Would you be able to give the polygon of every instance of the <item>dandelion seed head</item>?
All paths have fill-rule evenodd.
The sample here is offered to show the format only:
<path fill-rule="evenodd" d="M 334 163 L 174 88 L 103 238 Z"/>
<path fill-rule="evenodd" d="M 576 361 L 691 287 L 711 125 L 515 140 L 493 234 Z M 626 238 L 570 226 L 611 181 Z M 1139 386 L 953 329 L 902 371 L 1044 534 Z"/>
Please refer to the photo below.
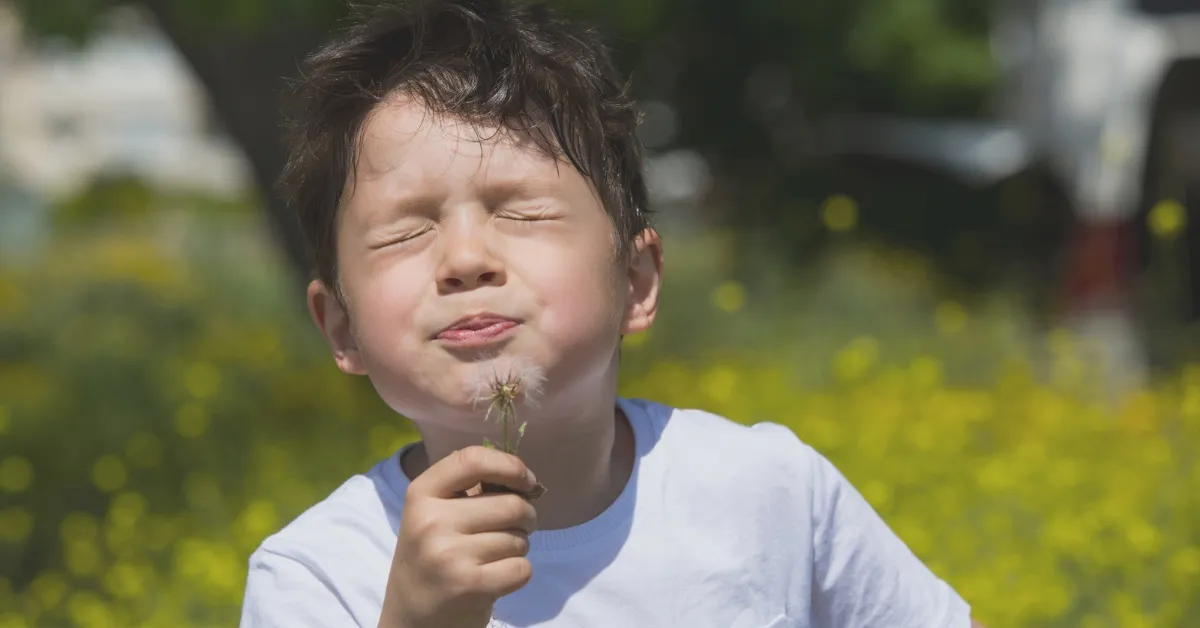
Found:
<path fill-rule="evenodd" d="M 515 403 L 521 401 L 535 406 L 542 392 L 545 379 L 544 369 L 521 357 L 499 356 L 490 355 L 479 360 L 473 374 L 465 383 L 468 394 L 474 405 L 494 402 L 499 397 Z"/>

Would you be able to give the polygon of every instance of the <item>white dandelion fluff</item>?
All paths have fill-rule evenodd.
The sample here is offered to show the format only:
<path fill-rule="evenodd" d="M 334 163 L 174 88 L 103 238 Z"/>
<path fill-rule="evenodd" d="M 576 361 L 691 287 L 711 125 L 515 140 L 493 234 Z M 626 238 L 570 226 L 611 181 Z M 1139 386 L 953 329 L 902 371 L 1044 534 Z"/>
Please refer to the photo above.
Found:
<path fill-rule="evenodd" d="M 500 445 L 504 452 L 515 453 L 526 428 L 525 422 L 517 423 L 517 409 L 519 405 L 536 406 L 545 380 L 544 369 L 523 358 L 516 357 L 494 358 L 479 361 L 477 370 L 467 383 L 468 393 L 475 405 L 486 402 L 488 406 L 484 416 L 485 421 L 495 420 L 500 423 L 503 439 Z M 492 446 L 491 442 L 485 439 L 484 446 Z"/>

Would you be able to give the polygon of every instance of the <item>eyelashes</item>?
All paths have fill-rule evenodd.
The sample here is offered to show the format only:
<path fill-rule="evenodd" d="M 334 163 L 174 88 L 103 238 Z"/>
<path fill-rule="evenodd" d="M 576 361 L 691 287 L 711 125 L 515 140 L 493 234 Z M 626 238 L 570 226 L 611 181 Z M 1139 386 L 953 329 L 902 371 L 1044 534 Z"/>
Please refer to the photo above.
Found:
<path fill-rule="evenodd" d="M 368 248 L 375 250 L 390 248 L 407 244 L 431 232 L 433 226 L 427 226 L 416 231 L 395 235 L 380 239 L 379 241 L 368 245 Z"/>
<path fill-rule="evenodd" d="M 509 220 L 526 223 L 538 222 L 542 221 L 549 220 L 555 217 L 549 208 L 531 208 L 526 210 L 506 211 L 501 211 L 496 213 L 496 217 Z"/>
<path fill-rule="evenodd" d="M 537 222 L 543 222 L 549 219 L 542 217 L 518 217 L 504 216 L 503 218 L 512 222 L 525 226 L 529 226 Z"/>
<path fill-rule="evenodd" d="M 515 212 L 506 211 L 493 214 L 494 219 L 503 221 L 507 224 L 511 224 L 518 229 L 532 228 L 535 224 L 549 222 L 559 217 L 547 209 L 529 211 Z M 417 240 L 435 231 L 436 224 L 431 221 L 418 229 L 381 237 L 376 243 L 370 244 L 369 248 L 374 250 L 399 247 L 413 244 Z"/>

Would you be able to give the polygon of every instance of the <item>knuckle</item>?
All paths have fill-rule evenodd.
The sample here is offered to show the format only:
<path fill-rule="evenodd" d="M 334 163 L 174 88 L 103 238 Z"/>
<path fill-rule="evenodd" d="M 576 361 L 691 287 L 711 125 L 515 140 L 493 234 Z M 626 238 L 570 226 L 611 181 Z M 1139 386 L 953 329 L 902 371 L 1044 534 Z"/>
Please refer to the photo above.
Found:
<path fill-rule="evenodd" d="M 422 498 L 421 492 L 423 484 L 422 478 L 418 477 L 409 484 L 405 491 L 405 504 L 412 504 Z"/>
<path fill-rule="evenodd" d="M 525 518 L 523 520 L 524 528 L 527 533 L 532 533 L 537 530 L 538 523 L 537 510 L 532 505 L 528 505 Z"/>
<path fill-rule="evenodd" d="M 530 561 L 524 557 L 518 560 L 511 561 L 511 577 L 515 585 L 523 586 L 531 580 L 532 576 L 532 565 Z"/>
<path fill-rule="evenodd" d="M 423 555 L 426 561 L 444 571 L 452 571 L 455 555 L 452 545 L 447 539 L 435 537 L 427 540 L 423 545 Z"/>
<path fill-rule="evenodd" d="M 532 507 L 524 497 L 512 494 L 503 496 L 504 502 L 502 507 L 506 519 L 510 521 L 522 521 L 526 519 Z"/>
<path fill-rule="evenodd" d="M 469 472 L 477 473 L 483 469 L 487 462 L 488 450 L 481 446 L 471 446 L 458 450 L 455 454 L 460 465 Z"/>
<path fill-rule="evenodd" d="M 513 549 L 516 555 L 523 556 L 528 554 L 530 547 L 530 543 L 528 537 L 525 535 L 513 535 Z"/>
<path fill-rule="evenodd" d="M 412 536 L 422 538 L 435 535 L 440 525 L 439 518 L 428 509 L 413 509 L 409 514 L 405 523 L 406 531 Z"/>
<path fill-rule="evenodd" d="M 456 578 L 458 590 L 458 595 L 462 596 L 473 595 L 477 595 L 487 590 L 488 586 L 487 575 L 484 569 L 473 563 L 464 562 L 459 565 L 458 578 Z"/>
<path fill-rule="evenodd" d="M 505 455 L 514 478 L 523 478 L 527 473 L 527 468 L 524 462 L 517 456 L 510 454 Z"/>
<path fill-rule="evenodd" d="M 446 579 L 445 591 L 451 598 L 461 598 L 472 594 L 479 590 L 481 579 L 478 569 L 470 568 L 464 563 L 460 561 L 454 564 L 449 572 L 450 576 Z"/>

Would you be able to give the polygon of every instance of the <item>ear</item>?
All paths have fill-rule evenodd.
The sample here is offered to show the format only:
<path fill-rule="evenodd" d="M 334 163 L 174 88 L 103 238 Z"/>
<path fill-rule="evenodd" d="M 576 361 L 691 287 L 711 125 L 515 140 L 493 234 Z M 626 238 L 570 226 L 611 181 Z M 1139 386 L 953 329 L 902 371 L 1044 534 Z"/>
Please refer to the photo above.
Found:
<path fill-rule="evenodd" d="M 650 328 L 656 316 L 662 277 L 663 262 L 661 238 L 655 229 L 648 227 L 635 238 L 627 269 L 629 282 L 625 318 L 622 333 L 624 335 L 646 331 Z"/>
<path fill-rule="evenodd" d="M 335 362 L 340 370 L 349 374 L 364 375 L 366 372 L 356 339 L 353 332 L 350 315 L 346 308 L 326 285 L 321 280 L 314 280 L 308 285 L 307 298 L 309 310 L 314 322 L 330 346 Z"/>

